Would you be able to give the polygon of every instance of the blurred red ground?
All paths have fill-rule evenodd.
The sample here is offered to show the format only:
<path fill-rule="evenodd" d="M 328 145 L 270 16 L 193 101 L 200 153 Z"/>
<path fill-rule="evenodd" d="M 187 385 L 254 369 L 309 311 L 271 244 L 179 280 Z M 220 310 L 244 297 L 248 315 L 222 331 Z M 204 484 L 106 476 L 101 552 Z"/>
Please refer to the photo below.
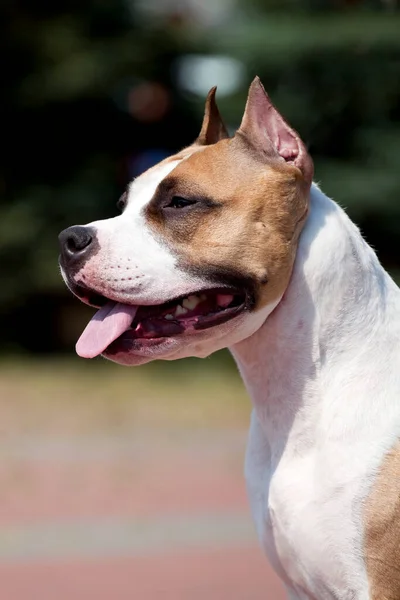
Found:
<path fill-rule="evenodd" d="M 246 433 L 213 431 L 185 435 L 145 433 L 125 439 L 109 437 L 20 438 L 2 446 L 0 473 L 0 596 L 1 600 L 154 600 L 160 598 L 167 600 L 280 600 L 284 598 L 281 587 L 258 546 L 250 518 L 242 470 Z"/>
<path fill-rule="evenodd" d="M 9 600 L 29 599 L 34 600 L 111 600 L 152 599 L 177 600 L 218 600 L 227 599 L 236 600 L 283 599 L 284 597 L 274 577 L 257 549 L 250 547 L 241 547 L 233 549 L 175 553 L 170 555 L 136 559 L 124 558 L 97 561 L 75 562 L 71 560 L 56 564 L 41 563 L 37 565 L 19 566 L 13 565 L 0 567 L 2 598 Z"/>

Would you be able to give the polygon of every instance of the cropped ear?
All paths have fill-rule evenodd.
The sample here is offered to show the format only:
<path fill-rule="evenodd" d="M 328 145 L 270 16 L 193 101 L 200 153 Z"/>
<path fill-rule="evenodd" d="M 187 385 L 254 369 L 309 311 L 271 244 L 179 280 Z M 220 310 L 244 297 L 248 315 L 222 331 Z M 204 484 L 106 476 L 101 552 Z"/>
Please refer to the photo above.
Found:
<path fill-rule="evenodd" d="M 205 111 L 202 125 L 200 133 L 195 143 L 201 145 L 211 145 L 223 139 L 229 138 L 229 135 L 222 120 L 219 110 L 216 103 L 215 96 L 217 87 L 215 85 L 209 92 L 205 104 Z"/>
<path fill-rule="evenodd" d="M 306 182 L 311 185 L 313 174 L 313 162 L 305 146 L 297 132 L 291 128 L 272 103 L 260 80 L 257 76 L 251 84 L 243 118 L 238 133 L 244 135 L 248 142 L 265 158 L 279 158 L 296 167 L 300 170 Z"/>

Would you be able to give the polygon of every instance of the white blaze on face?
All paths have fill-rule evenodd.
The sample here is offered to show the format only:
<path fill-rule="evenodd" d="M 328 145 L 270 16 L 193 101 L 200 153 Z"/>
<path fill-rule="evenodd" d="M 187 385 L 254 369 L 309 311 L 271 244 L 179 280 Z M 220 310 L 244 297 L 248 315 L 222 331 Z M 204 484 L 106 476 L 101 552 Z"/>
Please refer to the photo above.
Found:
<path fill-rule="evenodd" d="M 127 241 L 128 246 L 126 250 L 130 255 L 141 267 L 148 276 L 156 276 L 160 282 L 160 285 L 165 285 L 164 278 L 169 279 L 176 270 L 176 260 L 161 240 L 156 240 L 149 228 L 145 218 L 145 209 L 152 199 L 160 182 L 182 161 L 176 160 L 158 167 L 153 168 L 131 183 L 128 194 L 126 207 L 121 218 L 125 226 L 131 229 L 132 234 Z"/>
<path fill-rule="evenodd" d="M 195 277 L 190 276 L 178 268 L 177 259 L 161 238 L 157 240 L 146 221 L 145 208 L 152 199 L 158 186 L 163 179 L 174 170 L 181 160 L 175 160 L 152 168 L 132 182 L 129 188 L 126 207 L 122 215 L 114 218 L 98 221 L 88 224 L 96 229 L 100 248 L 79 272 L 76 279 L 84 279 L 85 284 L 106 296 L 130 304 L 157 304 L 204 287 L 204 281 Z"/>
<path fill-rule="evenodd" d="M 130 184 L 128 193 L 127 208 L 125 209 L 125 213 L 138 216 L 140 215 L 142 211 L 152 199 L 158 186 L 165 177 L 170 174 L 181 161 L 181 158 L 173 161 L 156 166 L 150 169 L 141 175 Z"/>

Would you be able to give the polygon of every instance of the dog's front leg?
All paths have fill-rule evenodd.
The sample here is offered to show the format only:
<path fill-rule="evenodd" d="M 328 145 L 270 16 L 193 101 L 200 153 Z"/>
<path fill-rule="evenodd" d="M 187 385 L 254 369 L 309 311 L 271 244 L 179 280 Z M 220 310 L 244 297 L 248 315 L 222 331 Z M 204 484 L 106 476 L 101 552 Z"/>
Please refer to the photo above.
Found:
<path fill-rule="evenodd" d="M 262 428 L 255 410 L 253 409 L 251 416 L 250 427 L 245 460 L 245 477 L 253 518 L 255 522 L 258 535 L 261 543 L 264 543 L 265 516 L 268 503 L 268 496 L 270 480 L 270 446 L 267 438 Z"/>
<path fill-rule="evenodd" d="M 251 417 L 250 427 L 245 462 L 245 476 L 247 488 L 251 509 L 259 540 L 264 551 L 268 557 L 271 565 L 284 582 L 289 583 L 287 576 L 282 566 L 276 551 L 269 510 L 269 502 L 268 504 L 271 473 L 271 454 L 270 445 L 266 435 L 261 425 L 255 410 L 253 409 Z M 292 600 L 299 600 L 294 595 Z"/>

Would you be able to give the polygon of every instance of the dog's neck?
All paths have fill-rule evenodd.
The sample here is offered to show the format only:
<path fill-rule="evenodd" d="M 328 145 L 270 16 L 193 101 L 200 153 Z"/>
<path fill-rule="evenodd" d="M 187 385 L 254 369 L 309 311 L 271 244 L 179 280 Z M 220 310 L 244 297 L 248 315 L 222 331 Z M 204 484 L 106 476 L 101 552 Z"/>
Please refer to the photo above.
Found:
<path fill-rule="evenodd" d="M 256 333 L 231 348 L 267 438 L 278 456 L 282 453 L 290 436 L 294 443 L 294 452 L 300 452 L 313 440 L 314 426 L 320 416 L 326 390 L 338 373 L 344 382 L 350 376 L 352 365 L 356 366 L 373 333 L 384 320 L 393 298 L 398 303 L 398 289 L 381 266 L 373 250 L 365 243 L 356 226 L 352 223 L 343 210 L 313 185 L 311 192 L 310 213 L 300 238 L 296 259 L 289 285 L 280 303 Z"/>

